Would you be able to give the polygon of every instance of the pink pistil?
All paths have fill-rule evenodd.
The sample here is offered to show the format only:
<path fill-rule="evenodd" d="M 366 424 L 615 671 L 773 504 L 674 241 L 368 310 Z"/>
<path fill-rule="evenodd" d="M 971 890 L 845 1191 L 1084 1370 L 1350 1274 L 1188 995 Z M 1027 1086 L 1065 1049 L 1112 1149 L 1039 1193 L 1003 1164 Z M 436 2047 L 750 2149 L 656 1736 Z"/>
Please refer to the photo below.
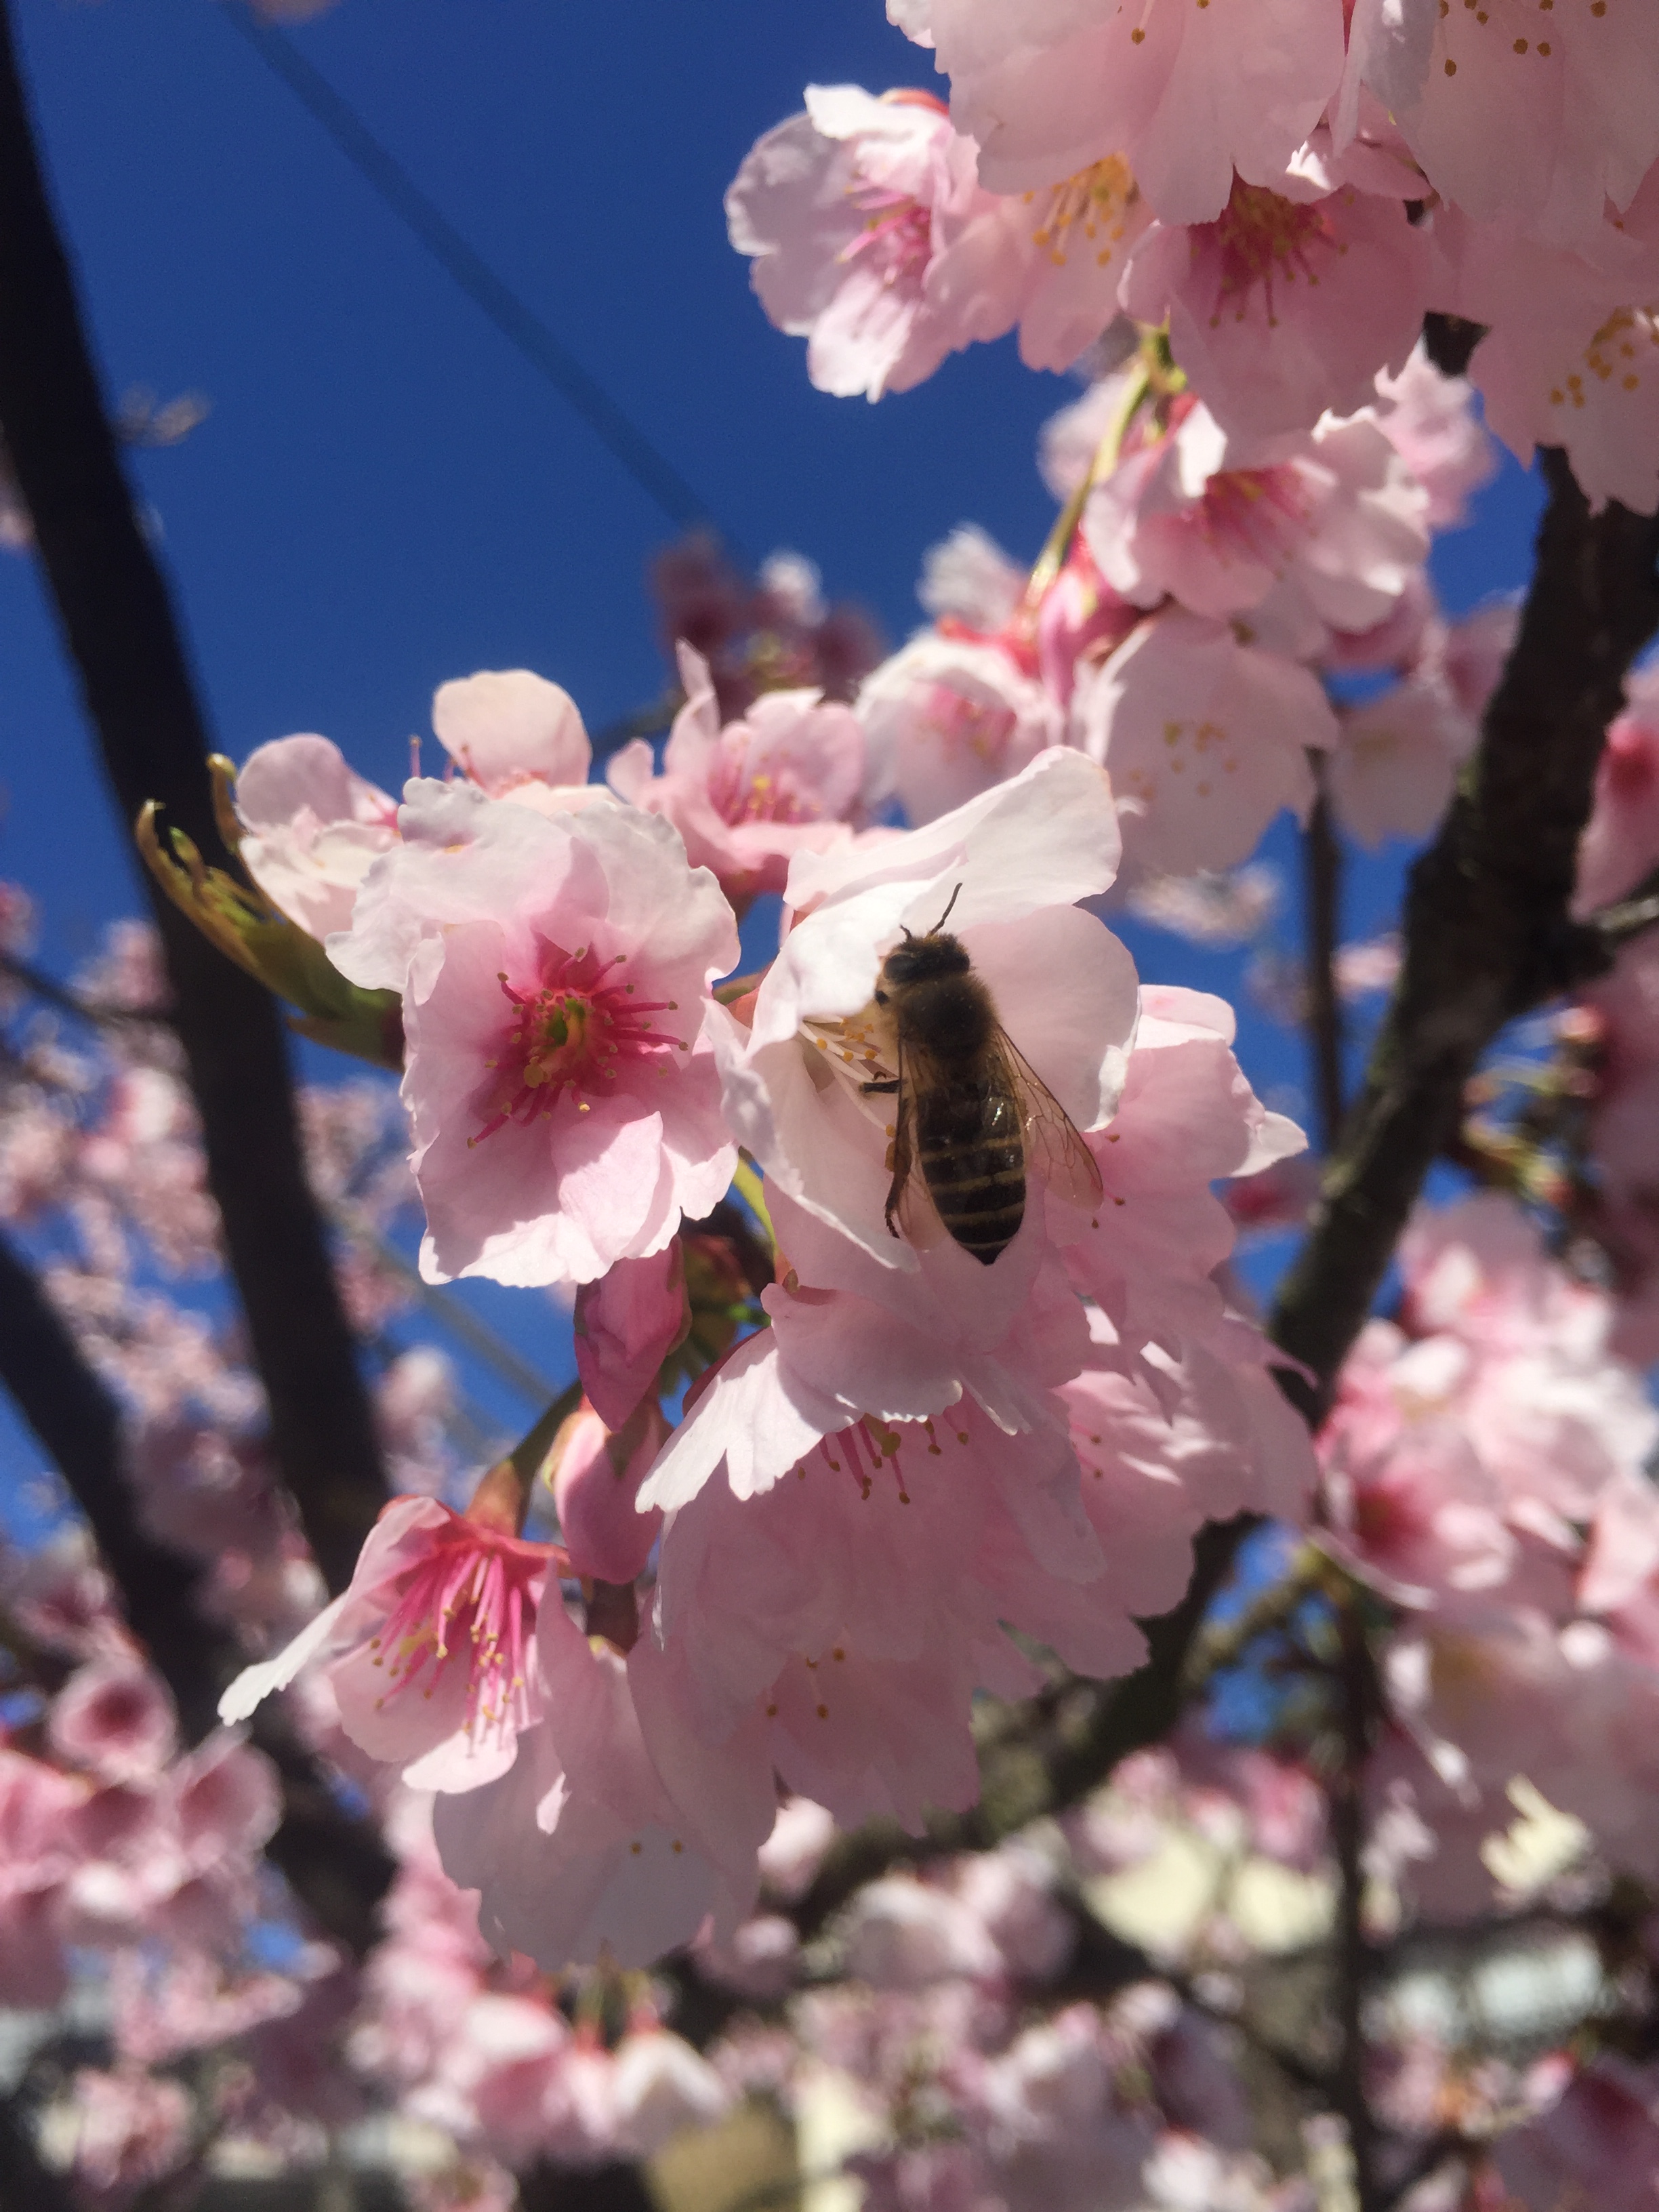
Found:
<path fill-rule="evenodd" d="M 717 812 L 732 827 L 749 821 L 796 824 L 819 819 L 819 809 L 804 802 L 789 781 L 771 771 L 746 772 L 746 763 L 723 750 L 710 779 L 709 797 Z"/>
<path fill-rule="evenodd" d="M 1273 568 L 1281 565 L 1308 521 L 1308 507 L 1302 482 L 1294 468 L 1280 466 L 1218 471 L 1206 484 L 1197 515 L 1205 539 L 1219 553 L 1240 552 Z"/>
<path fill-rule="evenodd" d="M 555 945 L 543 945 L 539 984 L 520 988 L 501 972 L 501 992 L 515 1012 L 497 1058 L 489 1064 L 499 1075 L 484 1124 L 468 1142 L 472 1146 L 511 1121 L 523 1125 L 550 1115 L 560 1097 L 568 1091 L 586 1112 L 586 1093 L 603 1098 L 613 1096 L 620 1071 L 629 1065 L 663 1066 L 672 1052 L 690 1049 L 685 1042 L 654 1030 L 652 1016 L 678 1009 L 678 1002 L 638 1000 L 633 984 L 610 979 L 628 957 L 621 954 L 601 964 L 586 947 L 571 954 Z"/>
<path fill-rule="evenodd" d="M 1302 204 L 1236 179 L 1229 203 L 1210 230 L 1219 255 L 1219 282 L 1212 327 L 1218 325 L 1224 305 L 1232 301 L 1237 319 L 1243 321 L 1253 289 L 1261 286 L 1269 325 L 1277 325 L 1274 285 L 1297 280 L 1316 286 L 1320 279 L 1311 255 L 1314 248 L 1334 245 L 1327 216 L 1319 204 Z"/>
<path fill-rule="evenodd" d="M 917 280 L 932 254 L 932 220 L 930 210 L 907 194 L 867 181 L 848 188 L 847 197 L 865 217 L 864 228 L 841 251 L 840 260 L 848 263 L 860 254 L 874 258 L 881 268 L 883 283 L 888 287 Z"/>
<path fill-rule="evenodd" d="M 535 1627 L 537 1601 L 550 1558 L 547 1547 L 486 1532 L 457 1516 L 434 1532 L 419 1557 L 404 1570 L 395 1605 L 370 1646 L 376 1665 L 387 1668 L 387 1686 L 379 1703 L 422 1683 L 422 1698 L 432 1698 L 443 1668 L 455 1662 L 468 1668 L 465 1729 L 475 1741 L 528 1725 L 527 1661 Z"/>

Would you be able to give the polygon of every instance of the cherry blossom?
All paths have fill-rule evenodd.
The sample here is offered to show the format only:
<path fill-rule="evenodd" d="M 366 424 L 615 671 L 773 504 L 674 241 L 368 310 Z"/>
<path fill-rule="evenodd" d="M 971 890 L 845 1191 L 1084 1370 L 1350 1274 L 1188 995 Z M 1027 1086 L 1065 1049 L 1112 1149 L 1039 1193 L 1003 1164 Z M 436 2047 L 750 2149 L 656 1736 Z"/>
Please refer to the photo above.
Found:
<path fill-rule="evenodd" d="M 288 917 L 319 939 L 349 927 L 356 894 L 374 860 L 390 849 L 398 837 L 397 801 L 349 769 L 337 746 L 322 736 L 301 735 L 270 741 L 251 754 L 235 780 L 235 809 L 244 828 L 238 853 L 257 884 Z M 485 672 L 441 685 L 433 702 L 434 728 L 458 769 L 481 789 L 545 811 L 582 805 L 591 750 L 579 711 L 563 690 L 529 671 Z"/>
<path fill-rule="evenodd" d="M 922 632 L 866 678 L 855 705 L 868 751 L 866 797 L 872 806 L 896 796 L 911 823 L 920 826 L 1018 774 L 1039 751 L 1060 741 L 1063 720 L 1059 707 L 1024 658 L 1000 638 L 972 635 L 953 628 Z"/>
<path fill-rule="evenodd" d="M 396 800 L 349 769 L 337 746 L 321 736 L 302 735 L 273 740 L 251 753 L 236 779 L 236 807 L 245 829 L 240 854 L 255 882 L 283 913 L 318 939 L 349 927 L 356 892 L 374 860 L 396 841 Z"/>
<path fill-rule="evenodd" d="M 1474 411 L 1474 391 L 1467 379 L 1446 376 L 1430 361 L 1419 340 L 1403 368 L 1395 374 L 1384 370 L 1376 376 L 1377 419 L 1412 476 L 1427 495 L 1426 526 L 1435 531 L 1457 528 L 1468 520 L 1468 498 L 1494 475 L 1497 464 L 1492 441 Z"/>
<path fill-rule="evenodd" d="M 574 1574 L 613 1583 L 631 1583 L 644 1567 L 660 1523 L 660 1516 L 635 1510 L 635 1496 L 668 1431 L 654 1401 L 646 1401 L 632 1410 L 623 1425 L 614 1433 L 586 1403 L 562 1430 L 552 1456 L 552 1482 L 563 1548 Z"/>
<path fill-rule="evenodd" d="M 764 136 L 746 158 L 726 198 L 732 244 L 753 258 L 752 283 L 770 319 L 787 332 L 808 337 L 808 374 L 817 387 L 842 396 L 906 390 L 932 374 L 947 353 L 972 338 L 999 336 L 1012 317 L 943 313 L 930 295 L 945 224 L 994 212 L 994 204 L 975 181 L 975 148 L 953 132 L 943 106 L 925 94 L 904 92 L 877 99 L 854 86 L 808 87 L 805 111 Z"/>
<path fill-rule="evenodd" d="M 1615 497 L 1638 512 L 1651 512 L 1658 498 L 1659 447 L 1656 443 L 1651 305 L 1659 291 L 1659 168 L 1626 222 L 1606 223 L 1577 246 L 1541 246 L 1520 233 L 1512 220 L 1474 223 L 1454 210 L 1436 222 L 1435 304 L 1490 326 L 1470 362 L 1470 380 L 1483 396 L 1491 428 L 1523 460 L 1539 443 L 1562 446 L 1593 507 Z"/>
<path fill-rule="evenodd" d="M 1317 682 L 1308 672 L 1276 653 L 1240 642 L 1231 625 L 1172 609 L 1145 621 L 1075 695 L 1072 713 L 1076 740 L 1109 775 L 1120 804 L 1127 872 L 1133 877 L 1229 867 L 1249 855 L 1268 822 L 1285 806 L 1304 819 L 1314 797 L 1307 751 L 1330 749 L 1338 737 L 1336 720 Z"/>
<path fill-rule="evenodd" d="M 1391 836 L 1419 839 L 1431 832 L 1449 802 L 1458 766 L 1472 750 L 1477 732 L 1443 682 L 1429 672 L 1413 676 L 1364 705 L 1343 708 L 1339 714 L 1340 738 L 1329 759 L 1328 789 L 1341 827 L 1363 845 L 1373 849 Z"/>
<path fill-rule="evenodd" d="M 1575 911 L 1583 916 L 1630 893 L 1659 859 L 1659 679 L 1652 669 L 1637 670 L 1626 682 L 1626 708 L 1611 723 L 1598 766 L 1593 811 L 1581 841 Z"/>
<path fill-rule="evenodd" d="M 683 642 L 678 654 L 686 703 L 677 716 L 664 755 L 662 775 L 652 775 L 650 745 L 638 739 L 618 753 L 606 770 L 610 787 L 630 804 L 662 815 L 681 834 L 692 866 L 709 868 L 734 903 L 761 891 L 781 891 L 794 851 L 823 848 L 840 840 L 865 778 L 861 726 L 849 708 L 824 700 L 817 690 L 761 693 L 739 720 L 722 725 L 708 663 Z"/>
<path fill-rule="evenodd" d="M 559 1604 L 542 1606 L 537 1638 L 546 1705 L 512 1771 L 482 1787 L 441 1800 L 434 1826 L 446 1869 L 459 1886 L 481 1892 L 480 1924 L 489 1936 L 551 1967 L 595 1956 L 604 1945 L 621 1965 L 642 1965 L 695 1936 L 707 1915 L 729 1931 L 752 1904 L 757 1881 L 755 1855 L 771 1827 L 776 1799 L 756 1717 L 716 1747 L 687 1740 L 683 1689 L 649 1637 L 641 1638 L 625 1661 L 607 1645 L 590 1646 Z"/>
<path fill-rule="evenodd" d="M 1391 198 L 1291 176 L 1235 181 L 1217 219 L 1188 226 L 1165 218 L 1136 247 L 1122 286 L 1123 307 L 1140 323 L 1169 322 L 1172 349 L 1194 388 L 1230 434 L 1255 438 L 1312 428 L 1324 412 L 1350 415 L 1372 399 L 1378 369 L 1402 372 L 1416 343 L 1431 291 L 1431 258 L 1428 239 L 1407 217 L 1404 191 Z"/>
<path fill-rule="evenodd" d="M 728 1183 L 733 1153 L 719 1120 L 715 1068 L 699 1033 L 707 985 L 736 963 L 737 941 L 730 909 L 708 872 L 689 868 L 678 835 L 661 820 L 605 801 L 577 815 L 544 817 L 471 789 L 416 780 L 400 811 L 401 842 L 366 879 L 349 933 L 330 940 L 330 957 L 356 982 L 386 981 L 403 992 L 407 1053 L 404 1093 L 414 1127 L 414 1168 L 428 1218 L 421 1265 L 429 1280 L 477 1273 L 515 1285 L 594 1279 L 617 1259 L 647 1256 L 665 1248 L 684 1214 L 705 1215 Z"/>
<path fill-rule="evenodd" d="M 1323 420 L 1312 433 L 1249 444 L 1227 436 L 1206 407 L 1188 404 L 1164 438 L 1148 438 L 1089 493 L 1083 526 L 1099 571 L 1115 591 L 1141 606 L 1156 606 L 1169 594 L 1196 615 L 1220 617 L 1251 613 L 1254 629 L 1299 655 L 1316 651 L 1331 629 L 1349 633 L 1370 629 L 1386 619 L 1427 553 L 1423 499 L 1372 416 Z"/>
<path fill-rule="evenodd" d="M 1384 0 L 1357 0 L 1349 32 L 1349 72 L 1370 85 L 1388 108 L 1437 191 L 1477 221 L 1511 218 L 1532 237 L 1574 245 L 1597 230 L 1607 201 L 1626 209 L 1659 152 L 1659 65 L 1632 9 L 1583 8 L 1541 27 L 1520 7 L 1439 12 L 1435 0 L 1389 6 Z"/>
<path fill-rule="evenodd" d="M 1097 0 L 1036 10 L 1000 9 L 994 0 L 932 0 L 927 18 L 939 69 L 951 76 L 953 120 L 981 147 L 980 177 L 991 191 L 1010 193 L 1039 190 L 1115 154 L 1127 160 L 1155 213 L 1166 222 L 1209 222 L 1222 211 L 1236 170 L 1251 183 L 1272 183 L 1315 127 L 1343 71 L 1343 24 L 1334 0 L 1267 0 L 1247 18 L 1208 14 L 1158 0 L 1129 12 Z"/>
<path fill-rule="evenodd" d="M 499 1524 L 489 1500 L 480 1501 L 477 1518 L 464 1518 L 431 1498 L 409 1497 L 387 1505 L 365 1545 L 349 1589 L 327 1607 L 278 1655 L 246 1668 L 221 1701 L 221 1718 L 238 1722 L 312 1664 L 324 1665 L 348 1736 L 372 1757 L 402 1767 L 412 1787 L 470 1791 L 513 1765 L 520 1732 L 533 1723 L 542 1696 L 532 1659 L 536 1617 L 550 1555 L 545 1547 L 523 1541 Z"/>
<path fill-rule="evenodd" d="M 440 685 L 432 705 L 433 728 L 459 770 L 489 795 L 546 806 L 546 794 L 586 785 L 592 752 L 579 708 L 562 688 L 528 671 L 483 672 Z"/>

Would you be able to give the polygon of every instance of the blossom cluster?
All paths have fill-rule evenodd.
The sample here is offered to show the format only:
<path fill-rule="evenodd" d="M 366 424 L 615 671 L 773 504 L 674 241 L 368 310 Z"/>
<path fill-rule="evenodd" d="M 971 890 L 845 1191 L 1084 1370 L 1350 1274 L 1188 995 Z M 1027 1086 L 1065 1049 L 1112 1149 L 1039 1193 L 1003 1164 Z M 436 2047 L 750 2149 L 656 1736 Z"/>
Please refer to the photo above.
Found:
<path fill-rule="evenodd" d="M 1116 808 L 1099 767 L 1064 746 L 916 830 L 898 831 L 860 811 L 864 744 L 857 716 L 815 691 L 772 690 L 725 722 L 702 656 L 681 645 L 683 705 L 658 767 L 638 739 L 587 783 L 588 741 L 568 695 L 526 672 L 479 675 L 439 689 L 432 720 L 455 772 L 411 780 L 395 806 L 317 737 L 280 739 L 252 755 L 237 784 L 245 865 L 353 984 L 399 994 L 425 1275 L 570 1288 L 586 1407 L 558 1437 L 550 1467 L 559 1542 L 526 1541 L 515 1504 L 487 1482 L 464 1514 L 423 1497 L 394 1502 L 368 1540 L 351 1589 L 226 1698 L 231 1722 L 307 1667 L 320 1667 L 351 1741 L 440 1798 L 434 1832 L 446 1869 L 482 1896 L 485 1932 L 551 1967 L 605 1954 L 635 1966 L 748 1912 L 781 1779 L 847 1826 L 883 1813 L 918 1831 L 927 1808 L 965 1808 L 978 1792 L 969 1714 L 975 1691 L 1014 1694 L 1039 1680 L 1011 1627 L 1096 1676 L 1132 1669 L 1145 1647 L 1133 1618 L 1176 1601 L 1198 1526 L 1244 1509 L 1297 1516 L 1312 1476 L 1305 1432 L 1273 1385 L 1268 1346 L 1211 1280 L 1233 1234 L 1211 1182 L 1258 1171 L 1302 1146 L 1300 1132 L 1257 1103 L 1232 1058 L 1230 1013 L 1190 991 L 1141 987 L 1124 947 L 1082 903 L 1109 890 L 1119 851 Z M 996 1257 L 958 1243 L 919 1182 L 894 1217 L 895 1116 L 915 1114 L 880 976 L 895 945 L 928 939 L 946 911 L 1032 1100 L 1022 1220 Z M 672 1435 L 657 1401 L 691 1323 L 699 1235 L 725 1202 L 742 1150 L 765 1181 L 744 1187 L 771 1255 L 750 1333 L 705 1367 Z M 775 960 L 715 994 L 739 956 L 734 909 L 781 890 L 787 925 Z"/>
<path fill-rule="evenodd" d="M 1164 329 L 1182 377 L 1239 453 L 1376 404 L 1379 380 L 1400 375 L 1428 313 L 1481 325 L 1470 372 L 1498 432 L 1525 460 L 1537 443 L 1564 446 L 1589 496 L 1650 513 L 1659 497 L 1652 323 L 1659 204 L 1659 69 L 1639 9 L 1575 4 L 1538 23 L 1512 9 L 1440 9 L 1437 0 L 1287 0 L 1215 16 L 1174 0 L 1083 0 L 1060 9 L 978 0 L 893 0 L 888 13 L 948 80 L 948 100 L 907 88 L 876 98 L 851 86 L 809 88 L 804 111 L 759 140 L 727 195 L 732 244 L 755 259 L 755 288 L 773 321 L 808 338 L 809 374 L 823 390 L 875 397 L 915 386 L 954 349 L 1018 329 L 1022 358 L 1033 368 L 1071 366 L 1123 318 Z"/>
<path fill-rule="evenodd" d="M 1573 910 L 1612 950 L 1601 973 L 1471 1091 L 1451 1157 L 1479 1188 L 1417 1213 L 1319 1428 L 1231 1264 L 1238 1233 L 1301 1223 L 1320 1182 L 1300 1128 L 1255 1093 L 1222 1000 L 1140 973 L 1110 922 L 1126 911 L 1208 946 L 1263 940 L 1278 886 L 1255 854 L 1281 811 L 1369 848 L 1432 831 L 1476 743 L 1517 629 L 1512 605 L 1448 616 L 1426 564 L 1508 446 L 1560 446 L 1590 507 L 1659 508 L 1659 45 L 1624 0 L 889 0 L 950 93 L 819 86 L 743 161 L 726 213 L 763 305 L 830 393 L 902 393 L 975 339 L 1087 381 L 1041 439 L 1055 526 L 1030 568 L 965 523 L 924 557 L 921 630 L 895 653 L 793 553 L 749 579 L 702 536 L 655 564 L 668 696 L 598 744 L 561 685 L 520 668 L 442 684 L 426 769 L 386 791 L 316 733 L 267 742 L 215 785 L 241 884 L 140 830 L 171 896 L 327 1036 L 401 1073 L 301 1097 L 309 1173 L 367 1360 L 392 1494 L 331 1601 L 274 1460 L 258 1383 L 216 1301 L 220 1232 L 153 936 L 119 931 L 69 1001 L 103 1042 L 29 1012 L 30 902 L 0 885 L 0 1218 L 121 1414 L 121 1469 L 145 1537 L 184 1556 L 229 1684 L 197 1741 L 83 1530 L 0 1549 L 0 2006 L 49 2021 L 41 2149 L 99 2205 L 228 2170 L 320 2170 L 372 2113 L 425 2212 L 512 2205 L 519 2176 L 646 2160 L 763 2108 L 794 2131 L 788 2179 L 855 2179 L 870 2212 L 1305 2212 L 1351 2200 L 1477 2208 L 1650 2202 L 1659 2146 L 1653 1790 L 1659 1785 L 1659 1419 L 1640 1367 L 1659 1350 L 1658 953 L 1659 687 L 1638 671 L 1605 744 Z M 414 1277 L 529 1291 L 569 1312 L 575 1381 L 508 1449 L 434 1352 L 399 1335 Z M 278 1879 L 300 1776 L 392 1867 L 360 1956 L 319 1934 Z M 1112 1769 L 1111 1692 L 1190 1586 L 1200 1531 L 1247 1528 L 1234 1579 L 1152 1693 L 1187 1717 Z M 1537 2017 L 1485 2039 L 1425 2010 L 1413 1934 L 1532 1983 Z M 1335 953 L 1326 1000 L 1389 988 L 1403 956 L 1389 935 Z M 1291 1021 L 1311 1004 L 1301 960 L 1259 951 L 1249 988 Z M 0 447 L 0 539 L 30 539 Z M 259 0 L 296 22 L 328 0 Z"/>

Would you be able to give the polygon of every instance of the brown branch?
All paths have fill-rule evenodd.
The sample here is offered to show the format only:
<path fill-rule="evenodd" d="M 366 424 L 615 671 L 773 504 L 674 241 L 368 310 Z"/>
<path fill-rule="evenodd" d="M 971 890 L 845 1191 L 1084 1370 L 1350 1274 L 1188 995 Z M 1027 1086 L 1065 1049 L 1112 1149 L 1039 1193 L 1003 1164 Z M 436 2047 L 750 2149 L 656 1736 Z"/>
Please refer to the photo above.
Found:
<path fill-rule="evenodd" d="M 99 1376 L 88 1365 L 35 1277 L 6 1242 L 0 1238 L 0 1378 L 81 1507 L 106 1566 L 121 1590 L 128 1622 L 173 1695 L 186 1740 L 196 1741 L 215 1726 L 217 1695 L 240 1666 L 240 1656 L 226 1634 L 204 1622 L 196 1600 L 201 1570 L 143 1528 L 123 1469 L 120 1411 Z M 275 1706 L 266 1705 L 255 1721 L 253 1739 L 273 1760 L 283 1780 L 283 1819 L 267 1851 L 321 1925 L 360 1954 L 374 1940 L 374 1910 L 390 1881 L 392 1865 L 371 1827 L 342 1811 L 320 1771 Z"/>
<path fill-rule="evenodd" d="M 1329 1168 L 1311 1234 L 1280 1291 L 1270 1333 L 1319 1378 L 1317 1389 L 1291 1392 L 1316 1417 L 1328 1402 L 1337 1373 L 1371 1305 L 1407 1218 L 1435 1158 L 1455 1136 L 1466 1083 L 1480 1055 L 1510 1020 L 1605 968 L 1608 955 L 1598 930 L 1570 920 L 1578 837 L 1589 816 L 1605 729 L 1622 702 L 1624 675 L 1659 621 L 1659 524 L 1614 505 L 1592 516 L 1560 453 L 1542 457 L 1551 496 L 1540 531 L 1535 572 L 1510 661 L 1486 713 L 1480 746 L 1436 841 L 1414 864 L 1407 893 L 1403 968 L 1364 1083 Z"/>
<path fill-rule="evenodd" d="M 226 861 L 212 816 L 204 760 L 211 748 L 167 586 L 139 524 L 111 428 L 37 158 L 7 9 L 0 0 L 0 422 L 124 828 L 154 798 L 211 860 Z M 177 1026 L 203 1125 L 209 1176 L 270 1409 L 272 1447 L 329 1588 L 342 1589 L 385 1495 L 374 1425 L 321 1225 L 306 1181 L 283 1031 L 272 999 L 209 945 L 146 884 L 162 935 Z"/>

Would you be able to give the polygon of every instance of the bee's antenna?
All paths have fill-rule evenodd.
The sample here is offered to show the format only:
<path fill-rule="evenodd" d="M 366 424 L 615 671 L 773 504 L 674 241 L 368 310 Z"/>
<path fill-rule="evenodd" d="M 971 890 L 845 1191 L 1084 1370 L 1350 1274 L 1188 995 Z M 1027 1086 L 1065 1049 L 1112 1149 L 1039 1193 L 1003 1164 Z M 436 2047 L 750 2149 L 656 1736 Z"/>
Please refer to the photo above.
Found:
<path fill-rule="evenodd" d="M 942 932 L 960 895 L 963 885 L 959 881 L 953 891 L 944 912 L 930 935 L 937 935 Z"/>

